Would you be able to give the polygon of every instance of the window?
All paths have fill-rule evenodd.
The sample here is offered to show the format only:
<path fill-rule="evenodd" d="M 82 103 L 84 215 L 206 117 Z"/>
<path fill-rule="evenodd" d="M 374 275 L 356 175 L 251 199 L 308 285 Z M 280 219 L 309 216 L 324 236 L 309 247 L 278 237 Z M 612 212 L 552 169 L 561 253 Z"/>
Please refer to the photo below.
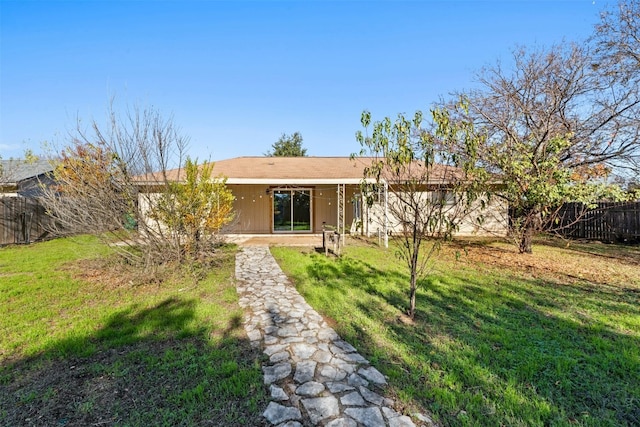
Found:
<path fill-rule="evenodd" d="M 436 190 L 431 192 L 431 200 L 433 204 L 437 204 L 441 203 L 444 205 L 452 205 L 456 203 L 456 194 L 452 192 L 444 190 Z"/>

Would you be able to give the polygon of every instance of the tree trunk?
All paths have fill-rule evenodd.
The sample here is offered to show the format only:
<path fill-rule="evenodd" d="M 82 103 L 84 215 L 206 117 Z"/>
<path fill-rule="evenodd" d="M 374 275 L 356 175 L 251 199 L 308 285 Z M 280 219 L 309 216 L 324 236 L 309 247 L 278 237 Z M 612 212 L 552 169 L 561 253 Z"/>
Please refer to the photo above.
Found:
<path fill-rule="evenodd" d="M 413 270 L 411 275 L 410 296 L 410 305 L 408 315 L 413 320 L 415 315 L 416 299 L 417 283 L 416 279 L 416 275 L 414 271 Z"/>
<path fill-rule="evenodd" d="M 522 232 L 519 245 L 519 253 L 523 253 L 530 254 L 532 253 L 532 247 L 533 229 L 527 225 Z"/>
<path fill-rule="evenodd" d="M 531 254 L 532 252 L 533 235 L 542 229 L 542 219 L 540 211 L 537 207 L 525 209 L 524 220 L 520 232 L 519 253 L 524 254 Z"/>
<path fill-rule="evenodd" d="M 413 320 L 415 315 L 416 300 L 417 286 L 418 264 L 418 255 L 419 245 L 416 245 L 416 241 L 414 238 L 414 247 L 413 251 L 411 255 L 411 266 L 410 289 L 410 305 L 408 315 Z"/>
<path fill-rule="evenodd" d="M 413 321 L 415 315 L 416 299 L 418 268 L 420 246 L 422 239 L 420 235 L 420 229 L 418 228 L 419 220 L 419 210 L 414 208 L 414 216 L 411 247 L 410 254 L 410 305 L 408 315 Z"/>

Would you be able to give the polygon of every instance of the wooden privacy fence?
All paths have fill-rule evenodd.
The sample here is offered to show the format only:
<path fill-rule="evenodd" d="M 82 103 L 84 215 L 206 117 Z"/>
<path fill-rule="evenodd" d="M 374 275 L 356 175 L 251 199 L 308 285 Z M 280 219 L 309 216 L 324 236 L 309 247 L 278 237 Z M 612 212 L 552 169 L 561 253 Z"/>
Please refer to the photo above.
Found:
<path fill-rule="evenodd" d="M 592 209 L 586 209 L 582 203 L 567 203 L 560 210 L 558 215 L 560 228 L 560 233 L 567 237 L 612 242 L 629 242 L 640 241 L 640 202 L 622 202 L 618 203 L 602 202 Z"/>
<path fill-rule="evenodd" d="M 44 208 L 36 199 L 21 197 L 0 197 L 0 245 L 12 244 L 31 243 L 35 241 L 46 239 L 49 235 L 48 231 L 53 223 L 53 219 L 47 215 Z"/>

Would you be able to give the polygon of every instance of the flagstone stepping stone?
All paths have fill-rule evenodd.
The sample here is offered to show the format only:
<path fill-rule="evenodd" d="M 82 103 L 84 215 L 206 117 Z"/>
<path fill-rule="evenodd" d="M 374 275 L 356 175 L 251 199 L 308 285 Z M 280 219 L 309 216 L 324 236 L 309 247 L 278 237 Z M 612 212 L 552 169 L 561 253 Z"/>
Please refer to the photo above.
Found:
<path fill-rule="evenodd" d="M 270 389 L 271 397 L 273 400 L 280 401 L 289 400 L 289 396 L 288 395 L 282 388 L 277 386 L 273 384 L 271 384 Z"/>
<path fill-rule="evenodd" d="M 344 371 L 334 366 L 327 364 L 322 367 L 319 373 L 321 377 L 325 378 L 332 381 L 339 381 L 347 377 L 347 372 Z"/>
<path fill-rule="evenodd" d="M 363 386 L 359 386 L 359 390 L 364 399 L 373 404 L 380 406 L 384 404 L 391 404 L 394 402 L 391 402 L 374 392 L 371 391 L 367 388 Z"/>
<path fill-rule="evenodd" d="M 317 347 L 310 344 L 306 344 L 300 343 L 302 344 L 295 344 L 291 346 L 291 350 L 293 354 L 294 358 L 301 359 L 301 360 L 310 359 L 316 351 L 318 351 Z"/>
<path fill-rule="evenodd" d="M 263 415 L 269 422 L 275 425 L 291 420 L 299 420 L 303 418 L 299 409 L 292 407 L 284 406 L 274 402 L 270 402 L 268 406 Z"/>
<path fill-rule="evenodd" d="M 384 388 L 387 383 L 386 378 L 349 343 L 343 340 L 324 320 L 318 313 L 309 306 L 288 281 L 266 247 L 246 247 L 236 256 L 236 274 L 240 305 L 245 309 L 244 324 L 246 332 L 252 346 L 261 348 L 266 356 L 262 367 L 264 383 L 269 386 L 271 401 L 262 415 L 269 424 L 276 427 L 300 427 L 309 425 L 331 427 L 415 427 L 410 417 L 401 414 L 392 409 L 394 402 L 384 396 Z M 426 422 L 426 426 L 434 426 L 432 422 Z"/>
<path fill-rule="evenodd" d="M 264 380 L 265 384 L 269 385 L 279 380 L 286 378 L 291 372 L 292 367 L 290 363 L 286 362 L 282 362 L 272 366 L 263 366 Z"/>
<path fill-rule="evenodd" d="M 338 400 L 332 396 L 321 397 L 306 399 L 302 399 L 301 402 L 308 413 L 312 423 L 317 424 L 324 419 L 338 415 L 340 411 L 339 409 Z"/>
<path fill-rule="evenodd" d="M 370 366 L 368 367 L 359 369 L 358 372 L 359 375 L 374 383 L 378 385 L 386 385 L 387 383 L 386 378 L 375 368 Z"/>
<path fill-rule="evenodd" d="M 310 361 L 305 361 L 297 363 L 296 371 L 294 376 L 294 380 L 298 383 L 305 383 L 311 381 L 314 377 L 315 372 L 317 363 L 315 361 L 309 360 Z"/>
<path fill-rule="evenodd" d="M 410 417 L 406 416 L 400 416 L 398 417 L 389 419 L 388 422 L 389 427 L 415 427 L 415 425 L 412 421 Z M 430 425 L 434 425 L 432 424 L 427 424 Z"/>
<path fill-rule="evenodd" d="M 342 382 L 336 382 L 330 381 L 326 383 L 327 388 L 333 393 L 339 393 L 341 392 L 355 390 L 355 388 L 346 384 Z"/>
<path fill-rule="evenodd" d="M 366 427 L 377 427 L 386 425 L 381 412 L 378 407 L 369 407 L 367 408 L 348 408 L 344 410 L 345 414 L 349 416 Z"/>
<path fill-rule="evenodd" d="M 349 376 L 348 380 L 348 384 L 354 386 L 363 386 L 367 387 L 369 385 L 368 381 L 357 374 L 353 373 Z"/>
<path fill-rule="evenodd" d="M 314 397 L 319 395 L 325 390 L 325 386 L 322 384 L 314 381 L 310 381 L 303 384 L 296 388 L 295 393 L 300 396 Z"/>
<path fill-rule="evenodd" d="M 352 406 L 365 406 L 366 404 L 365 400 L 362 397 L 359 393 L 354 391 L 341 397 L 340 401 L 343 405 Z"/>
<path fill-rule="evenodd" d="M 347 418 L 340 418 L 333 420 L 325 425 L 325 427 L 357 427 L 357 423 L 353 419 Z"/>

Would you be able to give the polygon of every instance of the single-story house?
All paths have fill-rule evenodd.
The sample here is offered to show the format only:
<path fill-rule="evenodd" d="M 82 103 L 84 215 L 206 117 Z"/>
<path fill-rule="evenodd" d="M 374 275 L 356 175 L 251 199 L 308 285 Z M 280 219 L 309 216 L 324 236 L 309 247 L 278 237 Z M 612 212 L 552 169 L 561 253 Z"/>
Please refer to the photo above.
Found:
<path fill-rule="evenodd" d="M 380 233 L 386 235 L 398 231 L 398 222 L 385 215 L 385 204 L 389 201 L 385 186 L 378 189 L 381 193 L 377 203 L 371 207 L 362 202 L 361 185 L 365 168 L 372 160 L 367 158 L 333 157 L 239 157 L 214 162 L 213 175 L 226 177 L 226 184 L 235 196 L 234 208 L 236 213 L 236 219 L 227 231 L 238 234 L 309 234 L 320 233 L 327 227 L 331 227 L 342 233 L 360 233 L 370 235 Z M 507 205 L 492 201 L 482 227 L 471 219 L 462 224 L 458 234 L 507 233 Z M 173 170 L 168 173 L 168 179 L 180 181 L 180 170 Z"/>

